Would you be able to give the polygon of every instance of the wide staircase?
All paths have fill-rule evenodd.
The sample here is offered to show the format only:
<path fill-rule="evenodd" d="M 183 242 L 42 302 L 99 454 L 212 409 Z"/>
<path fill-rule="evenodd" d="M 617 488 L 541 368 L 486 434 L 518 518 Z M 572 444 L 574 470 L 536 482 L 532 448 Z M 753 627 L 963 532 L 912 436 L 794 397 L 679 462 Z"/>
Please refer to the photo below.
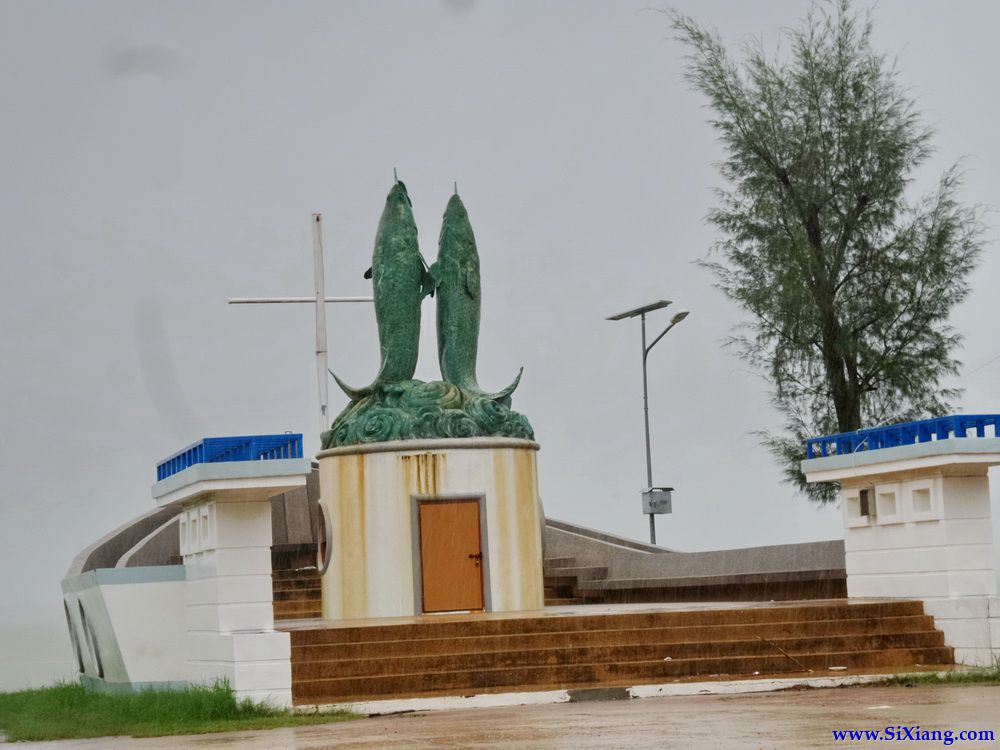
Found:
<path fill-rule="evenodd" d="M 318 618 L 322 616 L 321 593 L 321 579 L 316 568 L 306 568 L 302 569 L 272 570 L 273 609 L 275 621 L 308 618 Z"/>
<path fill-rule="evenodd" d="M 543 567 L 545 606 L 564 606 L 599 601 L 579 594 L 580 590 L 585 587 L 587 582 L 593 580 L 602 580 L 607 576 L 608 568 L 604 566 L 578 566 L 575 558 L 571 557 L 545 558 Z"/>
<path fill-rule="evenodd" d="M 298 705 L 339 703 L 392 698 L 636 685 L 696 679 L 736 679 L 759 675 L 803 676 L 841 674 L 843 670 L 904 670 L 953 663 L 953 653 L 919 601 L 874 601 L 855 603 L 835 601 L 688 610 L 666 609 L 598 614 L 567 613 L 517 617 L 488 615 L 432 618 L 402 624 L 335 627 L 291 627 L 293 700 Z"/>

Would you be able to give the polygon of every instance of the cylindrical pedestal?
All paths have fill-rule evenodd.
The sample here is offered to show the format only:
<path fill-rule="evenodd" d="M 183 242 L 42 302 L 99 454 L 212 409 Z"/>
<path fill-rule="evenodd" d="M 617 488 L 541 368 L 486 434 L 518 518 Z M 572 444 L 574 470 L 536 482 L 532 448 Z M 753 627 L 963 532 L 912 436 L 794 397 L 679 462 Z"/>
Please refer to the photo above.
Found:
<path fill-rule="evenodd" d="M 330 449 L 319 453 L 321 502 L 326 508 L 329 527 L 329 566 L 323 578 L 323 615 L 329 619 L 379 618 L 465 610 L 506 611 L 538 610 L 544 607 L 541 528 L 543 520 L 538 499 L 536 460 L 538 444 L 527 440 L 500 438 L 460 438 L 387 442 Z"/>

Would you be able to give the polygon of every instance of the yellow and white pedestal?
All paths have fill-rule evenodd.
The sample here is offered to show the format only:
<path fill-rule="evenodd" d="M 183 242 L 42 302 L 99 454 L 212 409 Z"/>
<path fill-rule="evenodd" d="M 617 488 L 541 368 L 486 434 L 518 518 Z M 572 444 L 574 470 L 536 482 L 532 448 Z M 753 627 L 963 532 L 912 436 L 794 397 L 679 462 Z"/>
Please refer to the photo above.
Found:
<path fill-rule="evenodd" d="M 305 484 L 311 466 L 306 458 L 264 461 L 197 464 L 154 485 L 153 495 L 159 505 L 176 503 L 183 506 L 179 522 L 180 548 L 185 567 L 187 680 L 191 684 L 212 684 L 219 680 L 227 680 L 238 696 L 285 707 L 291 704 L 290 635 L 274 630 L 271 569 L 271 511 L 268 497 Z"/>
<path fill-rule="evenodd" d="M 949 646 L 954 647 L 957 663 L 991 666 L 1000 655 L 1000 599 L 997 595 L 998 575 L 994 561 L 988 468 L 1000 464 L 1000 438 L 954 438 L 811 459 L 801 464 L 809 482 L 840 482 L 844 522 L 848 596 L 923 599 L 926 613 L 933 615 Z"/>
<path fill-rule="evenodd" d="M 536 457 L 539 444 L 526 440 L 499 438 L 471 438 L 400 441 L 336 448 L 319 452 L 321 499 L 326 522 L 328 567 L 323 577 L 323 615 L 327 619 L 381 618 L 449 611 L 521 611 L 541 609 L 544 605 L 541 534 L 543 521 L 537 487 Z"/>

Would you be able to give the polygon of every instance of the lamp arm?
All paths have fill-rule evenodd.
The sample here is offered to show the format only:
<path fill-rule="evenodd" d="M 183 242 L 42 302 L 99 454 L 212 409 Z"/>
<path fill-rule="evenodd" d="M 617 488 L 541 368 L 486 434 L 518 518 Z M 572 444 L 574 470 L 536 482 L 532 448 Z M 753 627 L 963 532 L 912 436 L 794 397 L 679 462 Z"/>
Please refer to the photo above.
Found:
<path fill-rule="evenodd" d="M 644 351 L 644 360 L 648 355 L 648 354 L 653 347 L 677 324 L 675 323 L 671 323 L 648 345 Z"/>

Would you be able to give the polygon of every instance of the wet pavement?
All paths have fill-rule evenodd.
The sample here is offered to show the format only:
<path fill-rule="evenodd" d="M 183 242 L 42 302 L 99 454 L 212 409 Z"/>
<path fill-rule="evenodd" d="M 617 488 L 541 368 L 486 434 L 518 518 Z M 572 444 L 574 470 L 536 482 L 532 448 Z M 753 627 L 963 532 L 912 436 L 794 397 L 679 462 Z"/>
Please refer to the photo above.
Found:
<path fill-rule="evenodd" d="M 30 750 L 224 750 L 230 747 L 251 750 L 406 750 L 503 748 L 513 750 L 637 750 L 671 748 L 710 748 L 714 750 L 771 748 L 886 747 L 945 747 L 942 741 L 902 742 L 834 742 L 833 729 L 877 729 L 899 725 L 930 730 L 992 730 L 1000 739 L 1000 686 L 942 687 L 873 687 L 792 691 L 762 694 L 696 696 L 417 713 L 298 728 L 150 739 L 108 738 L 41 743 L 0 743 L 0 748 Z M 1000 747 L 997 742 L 956 742 L 949 747 Z"/>

